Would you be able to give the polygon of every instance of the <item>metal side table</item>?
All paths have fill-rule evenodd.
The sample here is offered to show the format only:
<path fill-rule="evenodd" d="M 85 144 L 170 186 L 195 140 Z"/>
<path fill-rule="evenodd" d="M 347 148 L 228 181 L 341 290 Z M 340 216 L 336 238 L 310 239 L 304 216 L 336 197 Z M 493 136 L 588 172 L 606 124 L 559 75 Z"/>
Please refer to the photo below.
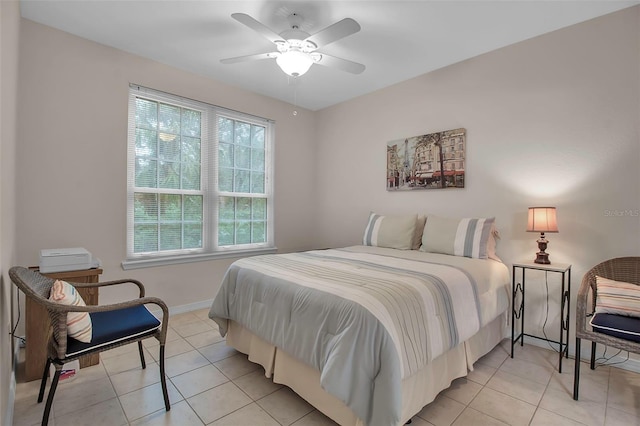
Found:
<path fill-rule="evenodd" d="M 542 340 L 558 345 L 559 359 L 558 371 L 562 373 L 562 361 L 563 355 L 568 358 L 569 325 L 570 303 L 571 269 L 572 264 L 562 264 L 558 263 L 550 264 L 539 264 L 531 262 L 525 262 L 521 263 L 513 263 L 512 274 L 512 312 L 511 325 L 512 329 L 511 348 L 511 359 L 514 355 L 514 346 L 519 340 L 522 347 L 526 336 Z M 545 274 L 552 273 L 557 273 L 561 274 L 561 317 L 559 341 L 524 333 L 525 316 L 526 270 L 538 270 L 545 271 Z M 516 320 L 520 320 L 520 332 L 516 336 Z M 520 282 L 517 278 L 517 271 L 520 270 Z"/>

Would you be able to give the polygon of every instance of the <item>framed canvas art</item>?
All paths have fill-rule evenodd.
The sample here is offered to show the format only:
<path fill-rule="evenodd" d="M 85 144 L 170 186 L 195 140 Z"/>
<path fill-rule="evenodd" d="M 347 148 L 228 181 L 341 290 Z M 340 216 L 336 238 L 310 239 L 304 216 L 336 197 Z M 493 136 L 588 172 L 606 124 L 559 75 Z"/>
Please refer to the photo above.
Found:
<path fill-rule="evenodd" d="M 393 191 L 431 189 L 464 188 L 465 180 L 465 165 L 466 129 L 461 128 L 395 140 L 387 143 L 387 191 Z"/>

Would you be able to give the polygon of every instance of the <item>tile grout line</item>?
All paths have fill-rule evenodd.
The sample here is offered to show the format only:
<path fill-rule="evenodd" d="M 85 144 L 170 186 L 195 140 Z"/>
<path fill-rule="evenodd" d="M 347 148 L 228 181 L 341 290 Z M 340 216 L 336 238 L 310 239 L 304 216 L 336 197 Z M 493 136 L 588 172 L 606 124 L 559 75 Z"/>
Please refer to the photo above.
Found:
<path fill-rule="evenodd" d="M 609 411 L 609 399 L 611 384 L 612 376 L 612 372 L 610 366 L 609 368 L 609 372 L 607 380 L 607 393 L 605 405 L 604 425 L 608 424 L 607 423 L 607 415 Z M 595 368 L 597 369 L 597 365 Z"/>
<path fill-rule="evenodd" d="M 505 358 L 490 376 L 488 380 L 487 380 L 485 384 L 481 384 L 467 378 L 468 374 L 468 371 L 466 376 L 462 377 L 467 379 L 467 380 L 482 386 L 479 392 L 466 404 L 464 409 L 454 418 L 451 424 L 454 424 L 467 409 L 476 410 L 470 406 L 480 393 L 486 386 L 489 381 L 493 378 L 500 368 L 503 365 L 507 358 Z M 481 413 L 501 423 L 505 423 L 500 420 L 492 416 L 485 413 Z M 421 417 L 418 415 L 416 416 L 430 423 L 431 424 L 428 420 Z M 446 389 L 437 394 L 436 398 L 445 391 Z M 492 368 L 494 367 L 486 364 L 484 364 Z M 453 400 L 459 403 L 461 401 Z"/>
<path fill-rule="evenodd" d="M 541 409 L 545 410 L 539 406 L 544 398 L 544 396 L 549 389 L 550 384 L 553 379 L 556 369 L 554 368 L 550 377 L 545 386 L 545 388 L 541 396 L 536 405 L 535 409 L 531 418 L 527 424 L 531 425 L 536 416 L 536 415 Z"/>
<path fill-rule="evenodd" d="M 224 382 L 186 398 L 173 381 L 172 378 L 169 378 L 172 384 L 178 391 L 182 395 L 183 399 L 191 409 L 198 417 L 203 424 L 205 424 L 205 422 L 190 403 L 188 399 L 209 391 L 228 383 L 231 383 L 239 389 L 250 401 L 250 402 L 225 415 L 212 421 L 214 422 L 224 418 L 254 403 L 263 411 L 277 423 L 280 423 L 265 410 L 249 395 L 239 386 L 234 381 L 234 380 L 245 376 L 254 372 L 252 371 L 244 374 L 233 379 L 228 376 L 222 371 L 210 360 L 199 351 L 199 348 L 196 348 L 187 341 L 185 336 L 180 335 L 180 333 L 176 331 L 192 348 L 192 350 L 197 352 L 207 360 L 208 364 L 212 366 L 228 380 Z M 207 366 L 201 366 L 174 376 L 177 377 Z M 215 362 L 218 362 L 235 356 L 238 354 L 232 354 Z M 203 333 L 209 332 L 208 330 L 203 332 L 194 334 L 192 336 Z M 264 396 L 268 396 L 276 391 L 274 391 Z M 199 322 L 206 323 L 205 321 L 201 321 Z M 189 323 L 190 325 L 197 322 Z M 211 331 L 215 331 L 215 329 L 211 329 Z"/>
<path fill-rule="evenodd" d="M 102 367 L 105 371 L 113 390 L 121 410 L 127 423 L 129 426 L 131 422 L 130 422 L 121 400 L 120 401 L 120 397 L 117 392 L 113 383 L 111 375 L 107 370 L 103 363 L 102 362 Z"/>

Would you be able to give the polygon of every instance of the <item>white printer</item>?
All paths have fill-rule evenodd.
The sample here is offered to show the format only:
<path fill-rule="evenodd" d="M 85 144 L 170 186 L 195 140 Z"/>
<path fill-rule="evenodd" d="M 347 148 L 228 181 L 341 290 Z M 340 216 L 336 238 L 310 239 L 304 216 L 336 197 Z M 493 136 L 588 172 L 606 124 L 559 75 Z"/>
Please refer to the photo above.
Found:
<path fill-rule="evenodd" d="M 39 268 L 40 272 L 45 273 L 90 269 L 100 266 L 100 261 L 97 259 L 94 260 L 90 252 L 83 248 L 62 248 L 58 249 L 45 249 L 41 250 L 40 255 Z"/>

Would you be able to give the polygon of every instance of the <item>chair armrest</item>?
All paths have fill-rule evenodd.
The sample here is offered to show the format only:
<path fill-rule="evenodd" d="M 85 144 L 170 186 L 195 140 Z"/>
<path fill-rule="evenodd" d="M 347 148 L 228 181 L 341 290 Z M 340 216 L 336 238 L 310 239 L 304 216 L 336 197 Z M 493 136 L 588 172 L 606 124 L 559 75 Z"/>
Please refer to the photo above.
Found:
<path fill-rule="evenodd" d="M 61 313 L 76 312 L 97 312 L 121 309 L 133 306 L 151 303 L 158 305 L 162 308 L 164 316 L 168 316 L 168 309 L 163 301 L 156 297 L 144 297 L 145 291 L 144 286 L 140 281 L 133 279 L 120 279 L 118 280 L 106 281 L 95 283 L 69 283 L 76 288 L 92 288 L 131 283 L 135 284 L 140 289 L 140 294 L 139 298 L 116 303 L 99 305 L 90 305 L 82 306 L 66 305 L 43 298 L 36 300 L 47 308 Z"/>
<path fill-rule="evenodd" d="M 153 297 L 146 297 L 143 299 L 148 300 L 144 303 L 154 304 L 160 307 L 162 311 L 161 328 L 160 332 L 159 341 L 163 345 L 166 341 L 166 336 L 168 331 L 168 327 L 169 313 L 168 308 L 165 302 L 159 298 Z"/>
<path fill-rule="evenodd" d="M 576 304 L 576 333 L 587 332 L 586 323 L 587 314 L 591 314 L 592 309 L 587 310 L 587 306 L 589 305 L 589 295 L 591 288 L 591 281 L 593 278 L 592 274 L 586 273 L 583 278 L 577 295 Z M 577 337 L 581 337 L 579 334 Z"/>
<path fill-rule="evenodd" d="M 87 313 L 98 312 L 111 311 L 141 305 L 150 304 L 152 303 L 158 305 L 165 311 L 166 305 L 162 300 L 156 297 L 143 297 L 131 300 L 109 304 L 80 306 L 70 305 L 66 305 L 54 302 L 48 301 L 48 304 L 54 305 L 54 309 L 60 312 L 89 312 Z"/>
<path fill-rule="evenodd" d="M 77 288 L 93 288 L 102 287 L 121 284 L 130 283 L 137 285 L 140 291 L 139 297 L 145 297 L 145 290 L 144 286 L 140 281 L 133 279 L 120 279 L 118 280 L 105 281 L 93 283 L 82 283 L 70 282 L 70 284 Z"/>

